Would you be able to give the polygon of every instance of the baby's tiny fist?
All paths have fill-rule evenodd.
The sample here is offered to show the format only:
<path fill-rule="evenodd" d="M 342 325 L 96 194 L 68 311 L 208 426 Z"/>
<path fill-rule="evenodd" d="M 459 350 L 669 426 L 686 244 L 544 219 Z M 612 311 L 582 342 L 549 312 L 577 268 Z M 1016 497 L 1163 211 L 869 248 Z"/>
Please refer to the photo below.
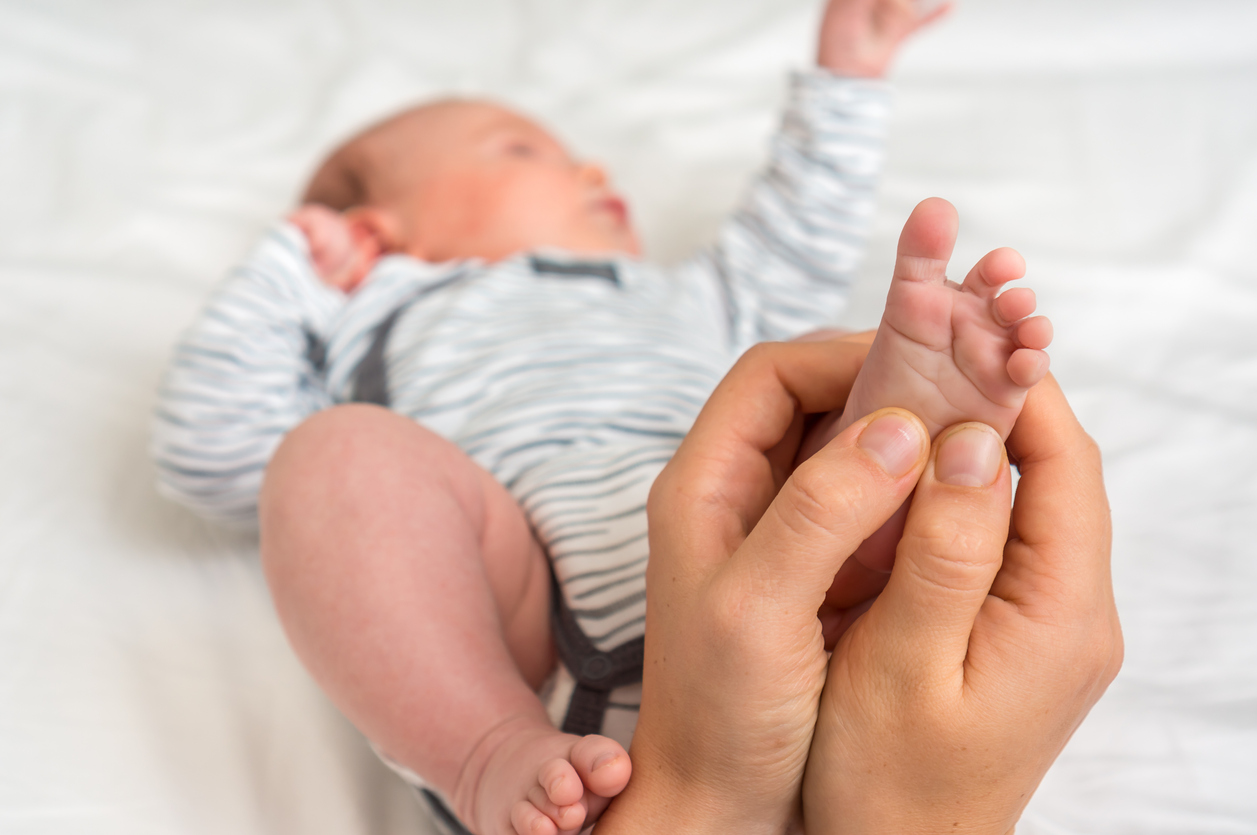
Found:
<path fill-rule="evenodd" d="M 912 0 L 829 0 L 821 25 L 818 58 L 818 65 L 840 75 L 870 78 L 882 78 L 903 41 L 915 31 L 937 20 L 950 10 L 950 2 L 922 5 Z"/>
<path fill-rule="evenodd" d="M 299 208 L 289 216 L 288 220 L 299 228 L 307 239 L 315 272 L 324 283 L 346 292 L 352 291 L 362 279 L 361 272 L 357 267 L 358 256 L 348 223 L 340 213 L 319 204 L 308 204 Z"/>

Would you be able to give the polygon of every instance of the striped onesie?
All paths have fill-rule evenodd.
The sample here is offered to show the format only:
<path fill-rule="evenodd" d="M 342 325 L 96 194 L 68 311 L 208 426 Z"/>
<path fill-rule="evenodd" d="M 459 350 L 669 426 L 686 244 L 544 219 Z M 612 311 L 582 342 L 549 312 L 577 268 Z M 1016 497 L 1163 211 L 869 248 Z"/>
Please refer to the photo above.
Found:
<path fill-rule="evenodd" d="M 628 745 L 638 705 L 645 603 L 646 499 L 651 483 L 675 450 L 712 390 L 742 352 L 758 341 L 786 339 L 833 322 L 840 311 L 870 226 L 889 97 L 883 82 L 845 79 L 818 70 L 797 74 L 768 165 L 712 245 L 680 265 L 664 268 L 623 256 L 592 259 L 555 251 L 525 253 L 496 263 L 471 260 L 431 265 L 401 254 L 382 257 L 365 283 L 348 296 L 319 282 L 303 235 L 290 224 L 277 225 L 221 287 L 178 345 L 160 391 L 153 446 L 162 490 L 208 517 L 254 523 L 263 471 L 284 434 L 318 409 L 353 401 L 385 404 L 451 441 L 499 480 L 518 501 L 551 561 L 556 585 L 554 623 L 563 668 L 549 686 L 551 718 L 568 733 L 602 732 Z"/>

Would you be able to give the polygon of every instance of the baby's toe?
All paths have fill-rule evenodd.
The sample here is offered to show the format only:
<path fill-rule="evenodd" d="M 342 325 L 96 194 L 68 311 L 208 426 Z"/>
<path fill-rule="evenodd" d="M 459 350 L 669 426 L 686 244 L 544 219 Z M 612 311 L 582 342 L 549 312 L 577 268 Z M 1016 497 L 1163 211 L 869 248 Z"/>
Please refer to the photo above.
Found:
<path fill-rule="evenodd" d="M 1025 260 L 1016 250 L 1005 247 L 991 251 L 981 258 L 970 271 L 963 282 L 963 287 L 981 297 L 990 298 L 1006 283 L 1021 278 L 1025 275 Z"/>
<path fill-rule="evenodd" d="M 538 772 L 538 784 L 543 790 L 548 801 L 558 807 L 564 807 L 579 802 L 584 794 L 585 787 L 579 774 L 574 768 L 572 763 L 565 759 L 555 758 L 544 763 Z"/>
<path fill-rule="evenodd" d="M 530 801 L 522 800 L 515 803 L 511 811 L 511 823 L 517 835 L 557 835 L 559 830 L 552 819 L 540 811 Z"/>
<path fill-rule="evenodd" d="M 545 790 L 541 786 L 536 786 L 530 791 L 527 799 L 531 805 L 552 822 L 555 828 L 560 832 L 566 832 L 578 830 L 585 821 L 586 811 L 584 804 L 580 802 L 569 804 L 559 805 L 550 800 Z"/>
<path fill-rule="evenodd" d="M 1044 350 L 1050 345 L 1053 335 L 1053 328 L 1050 321 L 1046 317 L 1038 316 L 1019 323 L 1016 327 L 1016 341 L 1022 347 L 1029 349 Z"/>
<path fill-rule="evenodd" d="M 1044 351 L 1028 348 L 1020 348 L 1013 352 L 1007 363 L 1007 371 L 1011 380 L 1015 385 L 1025 388 L 1029 388 L 1036 384 L 1045 377 L 1049 366 L 1049 357 Z"/>
<path fill-rule="evenodd" d="M 1031 315 L 1036 307 L 1036 297 L 1034 291 L 1029 288 L 1019 287 L 1009 289 L 1000 295 L 994 300 L 993 305 L 996 319 L 1003 325 L 1007 326 L 1017 322 Z"/>
<path fill-rule="evenodd" d="M 631 774 L 630 758 L 621 745 L 612 739 L 598 735 L 587 735 L 574 745 L 571 755 L 571 761 L 584 784 L 593 793 L 602 797 L 612 797 L 624 790 Z"/>

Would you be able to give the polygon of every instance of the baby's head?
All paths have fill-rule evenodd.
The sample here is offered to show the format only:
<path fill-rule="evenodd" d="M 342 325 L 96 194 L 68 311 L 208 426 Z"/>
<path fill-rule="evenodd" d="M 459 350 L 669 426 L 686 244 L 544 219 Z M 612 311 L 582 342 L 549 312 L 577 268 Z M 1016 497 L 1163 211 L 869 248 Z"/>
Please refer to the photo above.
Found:
<path fill-rule="evenodd" d="M 345 213 L 360 235 L 373 235 L 380 252 L 402 252 L 432 262 L 477 256 L 491 261 L 540 247 L 554 247 L 582 253 L 639 253 L 639 244 L 623 200 L 611 188 L 601 167 L 574 160 L 559 141 L 537 124 L 500 106 L 481 101 L 445 100 L 410 109 L 360 133 L 336 150 L 321 166 L 306 191 L 303 202 L 321 204 Z"/>

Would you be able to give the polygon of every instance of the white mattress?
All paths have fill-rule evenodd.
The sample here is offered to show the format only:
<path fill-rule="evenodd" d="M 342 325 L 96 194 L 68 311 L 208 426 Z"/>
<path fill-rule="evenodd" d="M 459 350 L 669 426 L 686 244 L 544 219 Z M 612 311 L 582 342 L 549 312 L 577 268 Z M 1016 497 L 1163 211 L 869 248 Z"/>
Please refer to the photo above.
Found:
<path fill-rule="evenodd" d="M 1 0 L 0 5 L 0 602 L 0 831 L 7 833 L 426 833 L 413 799 L 320 694 L 293 658 L 272 612 L 250 537 L 215 529 L 156 497 L 144 446 L 155 385 L 173 340 L 211 287 L 268 221 L 287 208 L 317 157 L 356 126 L 421 97 L 449 90 L 496 95 L 554 125 L 580 152 L 605 160 L 634 203 L 653 257 L 675 259 L 708 237 L 762 156 L 788 68 L 810 60 L 816 0 L 474 0 L 166 3 L 161 0 Z M 1085 424 L 1103 446 L 1115 523 L 1114 572 L 1128 645 L 1126 668 L 1041 786 L 1018 833 L 1257 833 L 1257 231 L 1257 4 L 1249 0 L 963 0 L 952 19 L 912 45 L 895 75 L 901 89 L 876 233 L 849 324 L 875 324 L 898 229 L 913 203 L 932 193 L 951 198 L 963 216 L 957 270 L 994 245 L 1016 245 L 1027 257 L 1042 309 L 1057 323 L 1052 364 Z"/>

